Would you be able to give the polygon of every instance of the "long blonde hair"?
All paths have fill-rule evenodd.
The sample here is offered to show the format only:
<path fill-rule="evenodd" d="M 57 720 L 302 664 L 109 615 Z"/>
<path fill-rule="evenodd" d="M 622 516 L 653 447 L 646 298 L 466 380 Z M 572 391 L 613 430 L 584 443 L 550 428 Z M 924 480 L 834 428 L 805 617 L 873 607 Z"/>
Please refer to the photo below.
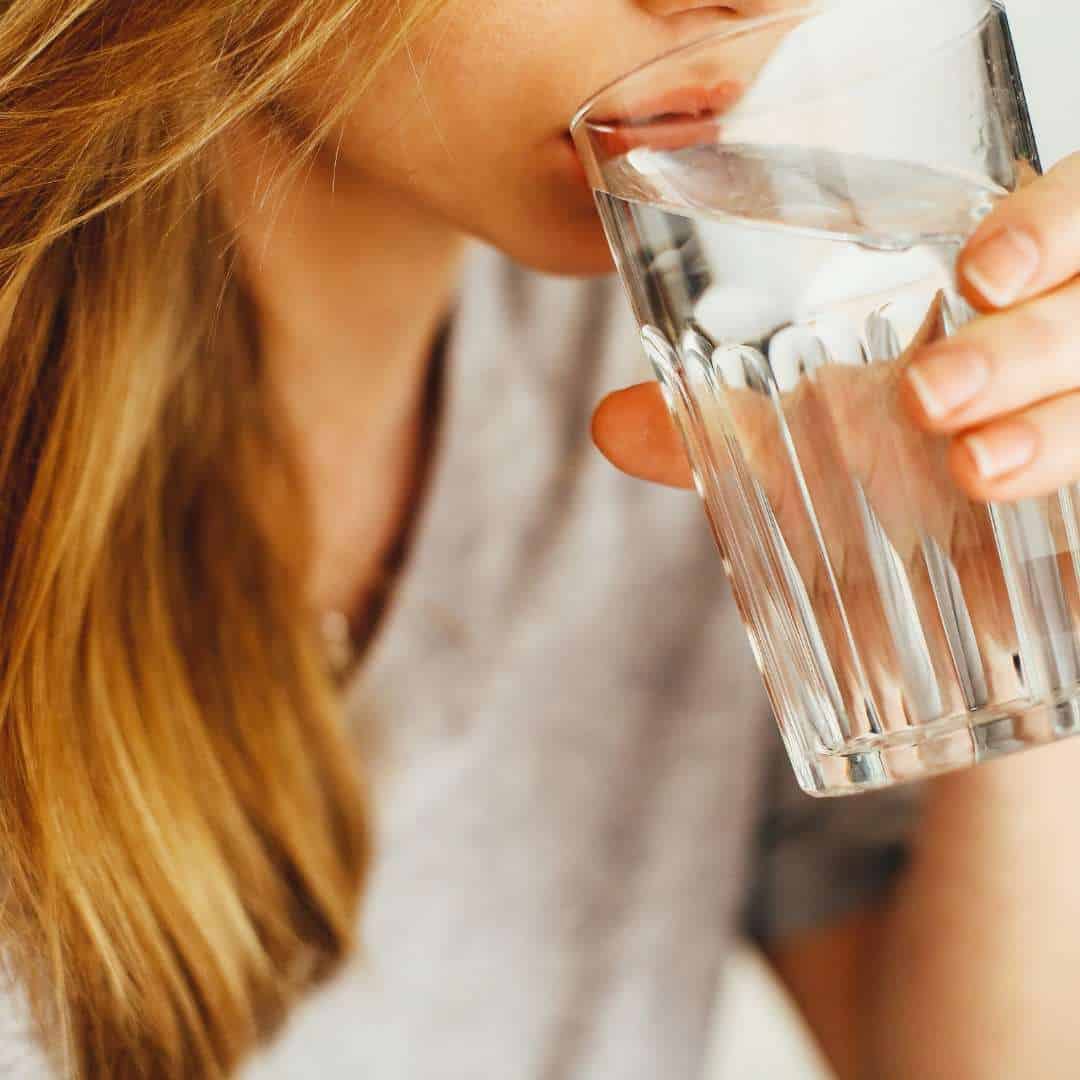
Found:
<path fill-rule="evenodd" d="M 435 1 L 289 0 L 8 0 L 0 5 L 0 799 L 0 947 L 62 1072 L 82 1078 L 221 1077 L 278 1023 L 298 994 L 332 969 L 349 948 L 370 845 L 363 789 L 302 593 L 304 537 L 273 537 L 260 527 L 259 498 L 295 487 L 260 374 L 257 328 L 233 261 L 226 208 L 215 181 L 219 138 L 248 117 L 272 115 L 284 92 L 323 58 L 324 47 L 351 34 L 351 65 L 371 75 Z M 336 119 L 328 113 L 307 142 L 313 149 Z"/>

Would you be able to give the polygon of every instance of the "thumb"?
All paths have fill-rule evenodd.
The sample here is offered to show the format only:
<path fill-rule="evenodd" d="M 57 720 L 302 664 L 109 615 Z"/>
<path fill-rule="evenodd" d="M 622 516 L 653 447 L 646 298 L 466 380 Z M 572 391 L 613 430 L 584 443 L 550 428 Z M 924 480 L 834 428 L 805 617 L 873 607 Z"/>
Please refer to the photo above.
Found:
<path fill-rule="evenodd" d="M 668 486 L 689 489 L 693 487 L 693 481 L 680 436 L 672 421 L 659 386 L 654 383 L 644 383 L 609 394 L 597 408 L 593 416 L 592 435 L 595 444 L 608 460 L 623 472 L 640 479 Z"/>

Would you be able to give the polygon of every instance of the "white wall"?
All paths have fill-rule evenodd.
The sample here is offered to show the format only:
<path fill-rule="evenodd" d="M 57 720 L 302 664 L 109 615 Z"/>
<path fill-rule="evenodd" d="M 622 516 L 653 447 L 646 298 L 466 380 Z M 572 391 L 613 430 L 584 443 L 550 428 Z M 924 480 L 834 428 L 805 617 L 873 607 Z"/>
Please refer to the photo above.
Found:
<path fill-rule="evenodd" d="M 1049 166 L 1069 153 L 1080 150 L 1080 3 L 1076 0 L 1006 0 L 1013 27 L 1019 60 L 1045 165 Z"/>

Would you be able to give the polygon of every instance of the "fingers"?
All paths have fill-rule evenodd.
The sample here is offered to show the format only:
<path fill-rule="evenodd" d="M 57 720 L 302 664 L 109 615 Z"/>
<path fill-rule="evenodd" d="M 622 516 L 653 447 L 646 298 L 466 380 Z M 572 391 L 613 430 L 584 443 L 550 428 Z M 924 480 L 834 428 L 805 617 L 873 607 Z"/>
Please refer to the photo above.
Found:
<path fill-rule="evenodd" d="M 1037 268 L 1021 287 L 981 288 L 982 297 L 1003 308 L 1015 294 L 1022 302 L 968 324 L 949 340 L 917 350 L 905 372 L 900 395 L 916 424 L 925 430 L 954 437 L 948 458 L 954 478 L 972 499 L 1001 501 L 1044 495 L 1080 479 L 1080 282 L 1075 279 L 1080 268 L 1080 157 L 1075 157 L 1044 179 L 1006 201 L 977 234 L 961 268 L 971 282 L 972 258 L 979 258 L 980 244 L 993 243 L 1002 228 L 1023 231 L 1038 249 Z"/>
<path fill-rule="evenodd" d="M 905 369 L 900 395 L 916 424 L 925 431 L 954 438 L 949 458 L 953 473 L 964 492 L 977 499 L 1004 499 L 1048 493 L 1061 484 L 1080 480 L 1080 415 L 1075 406 L 1080 385 L 1080 281 L 1075 280 L 1080 272 L 1080 158 L 1079 154 L 1003 202 L 984 222 L 961 257 L 958 269 L 970 298 L 993 313 L 968 325 L 951 338 L 916 349 Z M 679 438 L 657 386 L 646 384 L 613 394 L 597 409 L 593 434 L 598 447 L 618 467 L 635 476 L 676 487 L 692 487 L 692 479 Z"/>
<path fill-rule="evenodd" d="M 992 314 L 969 324 L 951 338 L 918 351 L 907 369 L 904 388 L 905 401 L 915 421 L 926 430 L 950 434 L 959 432 L 1080 387 L 1080 283 L 1074 283 L 1007 313 Z"/>
<path fill-rule="evenodd" d="M 1080 392 L 1075 391 L 1034 406 L 962 436 L 950 448 L 950 465 L 958 481 L 974 498 L 987 501 L 1003 501 L 1048 494 L 1080 478 Z"/>
<path fill-rule="evenodd" d="M 593 439 L 597 447 L 613 465 L 632 476 L 663 485 L 688 489 L 693 487 L 693 480 L 680 436 L 672 421 L 659 386 L 653 383 L 645 383 L 612 393 L 601 402 L 594 414 L 592 426 Z"/>
<path fill-rule="evenodd" d="M 1037 180 L 1002 202 L 987 218 L 972 237 L 958 263 L 958 274 L 968 297 L 982 310 L 1001 309 L 1054 289 L 1080 273 L 1080 156 L 1074 156 L 1061 163 L 1045 177 Z"/>

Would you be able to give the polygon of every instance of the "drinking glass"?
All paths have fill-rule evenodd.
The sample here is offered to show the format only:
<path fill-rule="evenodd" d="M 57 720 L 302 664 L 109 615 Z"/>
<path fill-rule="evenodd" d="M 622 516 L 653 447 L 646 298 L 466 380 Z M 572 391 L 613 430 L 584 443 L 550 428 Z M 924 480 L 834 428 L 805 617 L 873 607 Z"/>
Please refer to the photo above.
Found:
<path fill-rule="evenodd" d="M 957 288 L 955 261 L 971 232 L 1000 199 L 1040 174 L 1040 165 L 1005 11 L 990 0 L 859 0 L 807 7 L 732 27 L 656 60 L 601 91 L 582 108 L 571 127 L 647 352 L 679 429 L 799 782 L 812 795 L 844 795 L 935 774 L 1073 734 L 1080 728 L 1080 489 L 1005 505 L 976 504 L 963 496 L 949 475 L 945 440 L 917 431 L 898 406 L 900 378 L 915 348 L 949 335 L 976 315 Z"/>

